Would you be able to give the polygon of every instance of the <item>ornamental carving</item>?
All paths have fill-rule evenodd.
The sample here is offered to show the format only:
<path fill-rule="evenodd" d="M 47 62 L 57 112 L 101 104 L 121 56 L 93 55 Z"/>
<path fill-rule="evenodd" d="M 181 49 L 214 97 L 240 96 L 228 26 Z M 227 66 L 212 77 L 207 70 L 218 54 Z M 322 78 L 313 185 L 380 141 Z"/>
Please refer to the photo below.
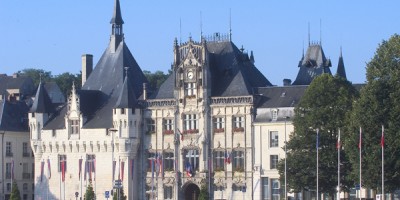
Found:
<path fill-rule="evenodd" d="M 229 105 L 236 104 L 253 104 L 253 97 L 251 96 L 242 96 L 240 97 L 217 97 L 211 98 L 211 104 L 215 104 L 213 105 L 220 104 L 224 105 L 227 104 L 231 104 Z"/>

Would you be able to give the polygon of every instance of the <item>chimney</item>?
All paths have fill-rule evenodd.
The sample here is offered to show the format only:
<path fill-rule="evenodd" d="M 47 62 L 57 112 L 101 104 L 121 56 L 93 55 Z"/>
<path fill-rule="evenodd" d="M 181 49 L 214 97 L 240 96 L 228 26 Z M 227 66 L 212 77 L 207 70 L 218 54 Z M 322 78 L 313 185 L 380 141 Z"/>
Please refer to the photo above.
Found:
<path fill-rule="evenodd" d="M 292 82 L 291 79 L 283 79 L 283 86 L 290 86 Z"/>
<path fill-rule="evenodd" d="M 89 54 L 83 54 L 82 57 L 82 87 L 91 73 L 93 68 L 93 55 Z"/>
<path fill-rule="evenodd" d="M 147 100 L 147 83 L 143 83 L 143 100 Z"/>

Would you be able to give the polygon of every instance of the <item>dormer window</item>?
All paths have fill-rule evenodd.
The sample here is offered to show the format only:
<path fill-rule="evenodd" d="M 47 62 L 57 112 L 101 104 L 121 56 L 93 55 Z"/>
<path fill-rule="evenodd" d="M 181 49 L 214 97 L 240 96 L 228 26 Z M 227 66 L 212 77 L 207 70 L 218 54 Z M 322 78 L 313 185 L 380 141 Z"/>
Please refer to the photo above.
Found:
<path fill-rule="evenodd" d="M 78 119 L 76 120 L 70 120 L 70 133 L 73 134 L 79 134 L 80 130 L 79 124 L 80 124 Z"/>
<path fill-rule="evenodd" d="M 121 114 L 125 114 L 125 109 L 123 108 L 121 108 L 120 112 Z"/>

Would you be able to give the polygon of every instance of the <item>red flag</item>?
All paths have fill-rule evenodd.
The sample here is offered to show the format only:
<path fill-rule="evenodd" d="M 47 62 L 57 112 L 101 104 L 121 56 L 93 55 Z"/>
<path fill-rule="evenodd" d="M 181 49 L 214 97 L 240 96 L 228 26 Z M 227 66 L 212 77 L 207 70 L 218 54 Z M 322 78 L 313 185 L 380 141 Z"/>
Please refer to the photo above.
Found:
<path fill-rule="evenodd" d="M 51 177 L 51 170 L 50 159 L 47 159 L 48 169 L 48 179 L 52 178 Z"/>
<path fill-rule="evenodd" d="M 120 168 L 121 172 L 121 179 L 123 182 L 124 176 L 124 163 L 126 162 L 122 161 L 121 162 L 121 170 Z"/>
<path fill-rule="evenodd" d="M 381 142 L 381 147 L 384 148 L 384 127 L 382 124 L 382 129 Z"/>
<path fill-rule="evenodd" d="M 63 161 L 65 160 L 61 161 L 62 175 L 62 182 L 66 181 L 65 180 L 65 161 Z"/>
<path fill-rule="evenodd" d="M 340 136 L 340 130 L 339 130 L 337 143 L 336 146 L 337 149 L 340 149 L 341 145 Z"/>
<path fill-rule="evenodd" d="M 361 149 L 362 141 L 362 130 L 360 126 L 359 139 L 358 149 L 362 150 Z"/>
<path fill-rule="evenodd" d="M 42 183 L 43 176 L 44 166 L 45 162 L 43 160 L 41 163 L 41 173 L 40 178 Z"/>
<path fill-rule="evenodd" d="M 79 181 L 81 178 L 82 164 L 83 159 L 79 159 Z"/>

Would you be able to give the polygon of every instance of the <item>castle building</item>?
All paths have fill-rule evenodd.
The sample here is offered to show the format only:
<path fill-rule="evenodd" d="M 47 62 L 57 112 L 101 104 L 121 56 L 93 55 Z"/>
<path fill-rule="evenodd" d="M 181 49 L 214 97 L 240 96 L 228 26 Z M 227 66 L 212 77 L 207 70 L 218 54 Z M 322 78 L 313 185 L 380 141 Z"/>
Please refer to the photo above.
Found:
<path fill-rule="evenodd" d="M 299 74 L 294 83 L 279 87 L 273 86 L 263 74 L 256 68 L 253 53 L 249 56 L 244 50 L 237 47 L 231 39 L 231 34 L 226 35 L 218 34 L 195 41 L 189 38 L 187 42 L 180 43 L 175 39 L 173 46 L 173 59 L 172 72 L 166 81 L 156 90 L 148 86 L 148 81 L 125 43 L 123 29 L 123 22 L 119 0 L 115 0 L 114 12 L 111 21 L 111 33 L 109 44 L 95 67 L 92 67 L 92 56 L 87 54 L 82 56 L 82 89 L 76 90 L 74 86 L 66 104 L 53 104 L 47 91 L 41 82 L 36 93 L 35 99 L 29 113 L 30 139 L 35 158 L 35 199 L 71 199 L 83 197 L 88 187 L 92 186 L 97 198 L 105 198 L 113 189 L 122 188 L 128 199 L 197 199 L 202 188 L 208 190 L 211 199 L 280 199 L 282 194 L 277 165 L 278 160 L 286 157 L 282 147 L 293 131 L 292 121 L 294 114 L 294 108 L 300 99 L 312 78 L 322 73 L 329 73 L 330 61 L 326 59 L 320 46 L 310 46 L 305 57 L 301 61 Z"/>

